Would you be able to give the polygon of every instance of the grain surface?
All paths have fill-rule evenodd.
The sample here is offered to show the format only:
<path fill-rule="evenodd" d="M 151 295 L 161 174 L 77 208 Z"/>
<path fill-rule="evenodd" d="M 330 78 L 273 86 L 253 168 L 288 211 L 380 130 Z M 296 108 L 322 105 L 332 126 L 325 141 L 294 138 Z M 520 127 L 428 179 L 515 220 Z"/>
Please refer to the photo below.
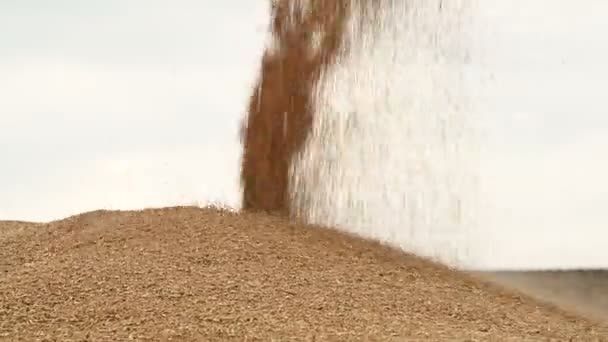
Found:
<path fill-rule="evenodd" d="M 375 243 L 344 235 L 333 230 L 300 225 L 275 216 L 247 213 L 234 213 L 208 208 L 181 207 L 127 212 L 97 211 L 46 224 L 0 223 L 0 339 L 7 341 L 102 341 L 138 340 L 143 341 L 297 340 L 376 341 L 428 340 L 437 341 L 571 341 L 608 341 L 608 327 L 518 294 L 513 294 L 472 277 L 384 247 Z"/>

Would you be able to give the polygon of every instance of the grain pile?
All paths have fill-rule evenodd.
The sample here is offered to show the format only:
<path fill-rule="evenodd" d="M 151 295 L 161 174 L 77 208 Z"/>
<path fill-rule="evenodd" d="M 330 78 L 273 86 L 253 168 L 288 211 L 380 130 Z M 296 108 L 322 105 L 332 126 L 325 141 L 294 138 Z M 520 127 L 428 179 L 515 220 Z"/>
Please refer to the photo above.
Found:
<path fill-rule="evenodd" d="M 42 225 L 0 223 L 0 339 L 5 341 L 70 340 L 212 341 L 235 340 L 377 340 L 486 341 L 490 340 L 537 341 L 552 339 L 559 341 L 591 341 L 608 340 L 607 327 L 482 283 L 468 276 L 373 243 L 330 230 L 303 226 L 275 216 L 248 213 L 238 214 L 212 209 L 182 207 L 129 212 L 97 211 Z"/>

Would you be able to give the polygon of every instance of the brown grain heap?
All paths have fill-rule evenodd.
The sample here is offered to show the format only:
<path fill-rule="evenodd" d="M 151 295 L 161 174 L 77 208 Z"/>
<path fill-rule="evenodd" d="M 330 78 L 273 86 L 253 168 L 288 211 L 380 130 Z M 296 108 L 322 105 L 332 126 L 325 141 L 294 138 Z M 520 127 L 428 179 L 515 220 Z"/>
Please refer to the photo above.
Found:
<path fill-rule="evenodd" d="M 257 213 L 233 213 L 212 209 L 188 208 L 166 208 L 131 212 L 97 211 L 46 224 L 0 222 L 0 341 L 375 341 L 608 341 L 608 327 L 477 280 L 472 277 L 368 241 L 351 237 L 329 229 L 304 226 L 279 217 Z"/>

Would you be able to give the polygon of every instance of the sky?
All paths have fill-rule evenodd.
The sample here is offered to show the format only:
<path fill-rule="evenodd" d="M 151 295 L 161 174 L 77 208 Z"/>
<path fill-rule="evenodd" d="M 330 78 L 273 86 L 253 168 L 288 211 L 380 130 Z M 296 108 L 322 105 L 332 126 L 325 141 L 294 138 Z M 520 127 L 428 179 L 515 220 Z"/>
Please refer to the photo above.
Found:
<path fill-rule="evenodd" d="M 476 79 L 485 137 L 482 171 L 486 200 L 494 210 L 489 210 L 490 234 L 499 247 L 494 252 L 497 262 L 516 265 L 570 267 L 608 267 L 608 254 L 602 246 L 608 242 L 608 182 L 605 176 L 608 172 L 608 106 L 604 100 L 604 85 L 608 77 L 608 68 L 604 62 L 608 56 L 608 37 L 602 34 L 608 27 L 603 18 L 608 14 L 608 3 L 598 0 L 576 2 L 524 1 L 485 1 L 479 13 L 477 40 L 480 74 L 487 76 Z M 474 80 L 478 73 L 471 71 Z"/>
<path fill-rule="evenodd" d="M 238 207 L 239 120 L 242 116 L 264 44 L 267 15 L 264 1 L 212 0 L 108 0 L 95 3 L 72 0 L 3 0 L 0 7 L 0 219 L 47 221 L 94 209 L 133 209 L 181 204 L 221 203 Z M 476 48 L 468 74 L 476 98 L 485 135 L 482 181 L 491 211 L 487 232 L 496 243 L 491 260 L 497 264 L 524 267 L 547 266 L 608 266 L 608 253 L 602 249 L 608 242 L 608 138 L 608 104 L 603 99 L 608 72 L 608 43 L 607 2 L 599 0 L 563 1 L 484 1 L 479 8 L 475 38 Z"/>
<path fill-rule="evenodd" d="M 258 2 L 228 1 L 133 1 L 111 0 L 98 3 L 65 0 L 53 1 L 0 1 L 0 127 L 0 155 L 4 158 L 0 176 L 0 219 L 48 220 L 98 208 L 133 208 L 181 203 L 215 202 L 234 203 L 238 201 L 237 172 L 239 148 L 236 131 L 256 70 L 265 32 L 266 7 Z"/>

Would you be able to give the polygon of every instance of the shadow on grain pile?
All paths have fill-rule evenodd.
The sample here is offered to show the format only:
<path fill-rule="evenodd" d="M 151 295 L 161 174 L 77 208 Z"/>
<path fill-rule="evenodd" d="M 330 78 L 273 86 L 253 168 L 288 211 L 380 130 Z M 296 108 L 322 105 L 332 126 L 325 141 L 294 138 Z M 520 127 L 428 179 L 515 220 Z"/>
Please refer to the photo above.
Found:
<path fill-rule="evenodd" d="M 249 213 L 234 213 L 208 208 L 182 207 L 129 212 L 97 211 L 42 225 L 0 225 L 0 339 L 8 341 L 44 339 L 135 340 L 267 340 L 273 338 L 336 340 L 386 340 L 406 338 L 428 340 L 502 340 L 531 341 L 548 339 L 589 341 L 608 339 L 608 327 L 520 295 L 513 294 L 472 277 L 374 243 L 328 229 L 300 225 L 277 216 Z"/>
<path fill-rule="evenodd" d="M 554 303 L 566 309 L 608 321 L 608 270 L 602 269 L 575 269 L 573 270 L 541 270 L 480 272 L 479 275 L 491 281 L 517 290 L 544 301 Z"/>

